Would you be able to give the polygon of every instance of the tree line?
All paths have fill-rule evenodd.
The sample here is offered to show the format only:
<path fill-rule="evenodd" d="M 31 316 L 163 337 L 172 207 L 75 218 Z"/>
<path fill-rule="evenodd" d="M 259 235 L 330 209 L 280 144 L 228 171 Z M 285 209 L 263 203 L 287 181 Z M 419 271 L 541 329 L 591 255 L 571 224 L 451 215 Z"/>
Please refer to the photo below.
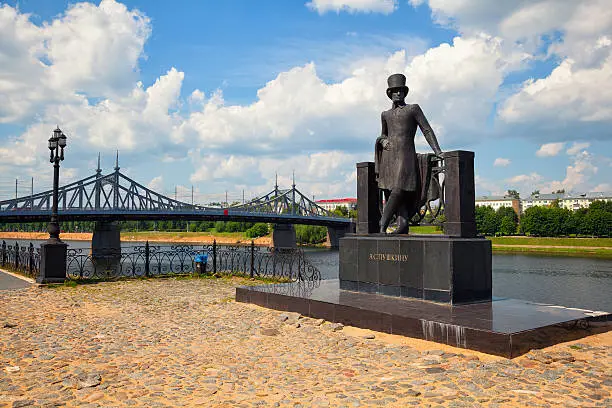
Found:
<path fill-rule="evenodd" d="M 119 222 L 121 230 L 127 232 L 150 231 L 175 232 L 183 231 L 198 232 L 244 232 L 247 237 L 254 238 L 267 235 L 270 231 L 267 223 L 257 223 L 225 221 L 190 221 L 176 220 L 172 221 L 164 220 L 162 221 L 123 221 Z M 0 231 L 46 232 L 48 223 L 12 223 L 0 224 Z M 60 228 L 62 232 L 93 232 L 95 228 L 95 222 L 91 221 L 69 221 L 60 223 Z"/>
<path fill-rule="evenodd" d="M 548 207 L 537 206 L 526 209 L 520 219 L 511 207 L 503 207 L 496 210 L 489 206 L 482 206 L 476 207 L 476 221 L 478 233 L 486 235 L 506 235 L 523 234 L 531 236 L 551 237 L 570 236 L 583 236 L 606 237 L 612 236 L 612 201 L 593 201 L 588 208 L 583 208 L 573 211 L 564 208 L 560 208 L 558 202 L 554 202 Z"/>

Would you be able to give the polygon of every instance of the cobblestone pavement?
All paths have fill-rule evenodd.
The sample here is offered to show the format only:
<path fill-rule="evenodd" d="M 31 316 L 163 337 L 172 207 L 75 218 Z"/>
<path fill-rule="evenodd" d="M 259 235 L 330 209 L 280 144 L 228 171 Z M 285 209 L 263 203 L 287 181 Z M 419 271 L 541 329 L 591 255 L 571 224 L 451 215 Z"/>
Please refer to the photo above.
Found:
<path fill-rule="evenodd" d="M 160 279 L 54 288 L 33 288 L 0 292 L 0 407 L 51 406 L 107 407 L 120 406 L 171 407 L 175 406 L 272 407 L 343 407 L 378 406 L 468 407 L 549 406 L 582 407 L 612 406 L 612 332 L 603 333 L 510 360 L 412 339 L 370 332 L 234 302 L 234 287 L 240 280 L 184 279 Z"/>

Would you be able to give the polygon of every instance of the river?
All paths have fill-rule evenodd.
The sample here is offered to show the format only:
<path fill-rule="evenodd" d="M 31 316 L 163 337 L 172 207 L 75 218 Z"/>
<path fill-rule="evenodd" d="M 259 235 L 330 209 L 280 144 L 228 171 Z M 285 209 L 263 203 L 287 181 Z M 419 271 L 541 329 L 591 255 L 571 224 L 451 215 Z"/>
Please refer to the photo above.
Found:
<path fill-rule="evenodd" d="M 612 261 L 607 259 L 516 254 L 493 254 L 493 295 L 550 304 L 612 312 Z M 307 248 L 305 251 L 309 259 L 321 272 L 323 279 L 334 279 L 338 277 L 338 250 Z M 70 248 L 86 248 L 90 246 L 90 241 L 69 241 Z M 135 242 L 126 242 L 122 244 L 127 247 L 144 244 Z M 27 245 L 31 241 L 20 241 L 20 245 Z M 42 241 L 32 241 L 36 247 Z M 161 244 L 156 242 L 155 245 L 172 245 L 172 243 Z M 15 241 L 11 240 L 6 243 L 14 245 Z"/>

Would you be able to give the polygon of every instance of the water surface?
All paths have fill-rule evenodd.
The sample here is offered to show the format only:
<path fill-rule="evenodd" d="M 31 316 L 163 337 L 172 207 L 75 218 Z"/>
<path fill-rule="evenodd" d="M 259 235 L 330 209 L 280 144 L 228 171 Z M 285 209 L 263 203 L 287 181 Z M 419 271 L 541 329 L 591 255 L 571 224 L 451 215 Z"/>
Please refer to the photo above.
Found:
<path fill-rule="evenodd" d="M 579 308 L 612 312 L 612 260 L 591 258 L 514 254 L 493 254 L 493 295 Z M 321 272 L 323 279 L 338 279 L 338 250 L 307 248 L 305 251 L 309 259 Z M 68 241 L 69 248 L 88 248 L 91 244 L 87 241 Z M 124 248 L 145 244 L 141 242 L 123 242 Z M 177 245 L 172 243 L 153 243 L 150 245 Z M 20 241 L 20 245 L 28 245 L 30 241 Z M 43 241 L 32 241 L 36 247 Z M 15 240 L 9 240 L 7 244 L 14 244 Z"/>

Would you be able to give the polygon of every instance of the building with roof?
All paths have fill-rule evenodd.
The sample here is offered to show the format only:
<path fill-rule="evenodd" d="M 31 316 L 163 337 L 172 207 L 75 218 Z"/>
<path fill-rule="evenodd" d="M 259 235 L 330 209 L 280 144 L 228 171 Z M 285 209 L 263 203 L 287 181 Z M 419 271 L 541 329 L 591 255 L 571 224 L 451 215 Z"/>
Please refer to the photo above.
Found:
<path fill-rule="evenodd" d="M 574 211 L 583 208 L 588 208 L 593 201 L 612 201 L 612 192 L 590 192 L 586 193 L 566 193 L 544 194 L 538 194 L 532 195 L 528 198 L 522 201 L 523 210 L 536 206 L 542 206 L 547 207 L 557 201 L 560 208 L 564 208 Z"/>
<path fill-rule="evenodd" d="M 333 211 L 337 208 L 342 207 L 346 207 L 347 210 L 352 210 L 356 209 L 357 202 L 357 198 L 340 198 L 336 199 L 317 200 L 316 203 L 320 206 L 329 211 Z"/>
<path fill-rule="evenodd" d="M 482 196 L 476 198 L 475 206 L 489 206 L 496 210 L 503 207 L 508 207 L 514 209 L 515 212 L 519 217 L 522 211 L 521 200 L 508 196 Z"/>
<path fill-rule="evenodd" d="M 556 200 L 558 199 L 559 207 L 574 211 L 578 210 L 581 208 L 589 208 L 589 207 L 593 201 L 612 201 L 612 192 L 592 192 L 579 194 L 574 193 L 558 194 L 536 194 L 523 201 L 523 209 L 526 209 L 530 207 L 541 206 L 545 207 L 551 205 Z"/>

